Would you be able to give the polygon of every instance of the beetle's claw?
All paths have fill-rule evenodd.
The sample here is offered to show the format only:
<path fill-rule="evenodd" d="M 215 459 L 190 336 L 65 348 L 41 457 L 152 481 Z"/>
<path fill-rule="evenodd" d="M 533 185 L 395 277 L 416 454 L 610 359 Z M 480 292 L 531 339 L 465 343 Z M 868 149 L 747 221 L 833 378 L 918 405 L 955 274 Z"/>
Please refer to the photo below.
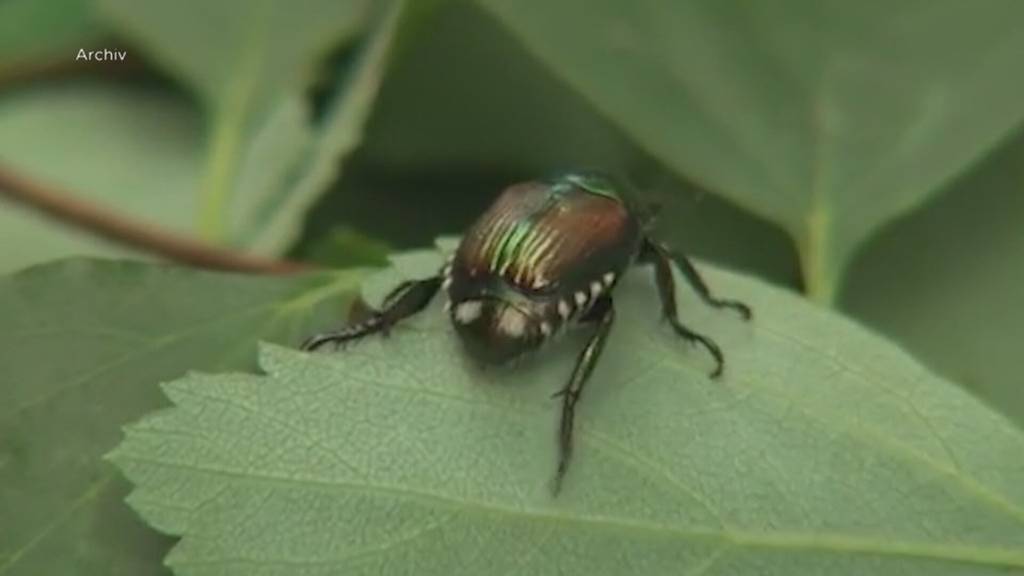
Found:
<path fill-rule="evenodd" d="M 713 380 L 718 380 L 722 374 L 724 369 L 724 365 L 722 363 L 718 363 L 716 367 L 710 374 L 710 378 Z"/>
<path fill-rule="evenodd" d="M 742 316 L 744 320 L 748 321 L 752 319 L 752 310 L 747 304 L 737 301 L 726 301 L 727 305 L 731 308 L 735 310 Z"/>

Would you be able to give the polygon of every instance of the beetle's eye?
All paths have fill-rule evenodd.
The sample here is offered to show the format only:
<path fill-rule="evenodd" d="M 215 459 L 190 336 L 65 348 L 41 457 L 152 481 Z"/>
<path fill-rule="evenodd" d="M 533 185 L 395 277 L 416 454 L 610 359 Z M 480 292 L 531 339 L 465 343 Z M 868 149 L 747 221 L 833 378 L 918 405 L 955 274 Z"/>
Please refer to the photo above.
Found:
<path fill-rule="evenodd" d="M 460 303 L 455 306 L 453 310 L 453 317 L 456 322 L 463 324 L 469 324 L 480 318 L 482 311 L 482 302 L 478 300 L 469 300 Z"/>
<path fill-rule="evenodd" d="M 520 338 L 526 335 L 529 327 L 529 317 L 523 312 L 514 306 L 501 302 L 489 302 L 485 307 L 485 302 L 481 300 L 466 300 L 455 305 L 452 310 L 452 318 L 458 324 L 467 326 L 478 322 L 482 322 L 491 326 L 493 330 L 509 338 Z"/>

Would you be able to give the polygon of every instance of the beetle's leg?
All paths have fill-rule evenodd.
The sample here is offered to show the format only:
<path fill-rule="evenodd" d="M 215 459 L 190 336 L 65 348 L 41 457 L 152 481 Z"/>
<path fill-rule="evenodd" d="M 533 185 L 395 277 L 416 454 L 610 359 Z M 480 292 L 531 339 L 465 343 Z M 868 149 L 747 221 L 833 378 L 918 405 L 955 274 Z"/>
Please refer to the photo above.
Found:
<path fill-rule="evenodd" d="M 663 316 L 668 320 L 676 334 L 691 342 L 700 344 L 712 355 L 716 362 L 716 367 L 711 374 L 711 378 L 717 378 L 722 373 L 724 366 L 724 357 L 718 345 L 711 339 L 688 328 L 681 323 L 678 318 L 675 294 L 675 280 L 671 271 L 671 264 L 666 252 L 658 248 L 651 241 L 645 241 L 644 249 L 641 253 L 641 258 L 646 261 L 651 261 L 655 268 L 656 282 L 662 304 Z"/>
<path fill-rule="evenodd" d="M 734 300 L 717 298 L 712 295 L 708 287 L 694 266 L 691 260 L 682 254 L 672 252 L 668 248 L 649 239 L 645 239 L 641 257 L 647 257 L 648 259 L 674 261 L 679 265 L 680 270 L 687 281 L 705 303 L 715 308 L 732 308 L 741 314 L 743 318 L 749 320 L 752 315 L 750 307 L 744 303 Z"/>
<path fill-rule="evenodd" d="M 580 322 L 597 323 L 593 334 L 577 359 L 570 381 L 552 397 L 562 397 L 562 410 L 559 434 L 559 460 L 553 487 L 554 495 L 558 493 L 567 470 L 572 451 L 573 427 L 575 408 L 583 389 L 591 374 L 601 354 L 614 320 L 615 314 L 612 299 L 607 295 L 598 299 L 582 318 Z"/>
<path fill-rule="evenodd" d="M 420 311 L 427 306 L 439 289 L 443 280 L 440 275 L 422 280 L 409 280 L 402 283 L 394 289 L 385 297 L 380 311 L 373 311 L 366 319 L 361 322 L 335 330 L 315 335 L 306 340 L 301 346 L 302 350 L 312 351 L 329 342 L 339 346 L 344 343 L 356 340 L 375 333 L 385 333 L 396 323 Z"/>

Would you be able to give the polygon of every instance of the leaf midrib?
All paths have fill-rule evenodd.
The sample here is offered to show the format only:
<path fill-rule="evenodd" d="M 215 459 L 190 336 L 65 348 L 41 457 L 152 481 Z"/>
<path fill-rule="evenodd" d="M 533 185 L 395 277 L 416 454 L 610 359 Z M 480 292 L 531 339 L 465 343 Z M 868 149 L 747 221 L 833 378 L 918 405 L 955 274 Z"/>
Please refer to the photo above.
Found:
<path fill-rule="evenodd" d="M 841 432 L 848 438 L 858 443 L 883 448 L 890 454 L 905 461 L 917 462 L 933 471 L 936 478 L 950 481 L 962 493 L 970 495 L 992 507 L 995 511 L 1009 515 L 1024 525 L 1024 509 L 967 473 L 951 459 L 951 465 L 947 466 L 912 446 L 900 442 L 868 426 L 852 426 L 845 415 L 833 413 L 832 418 L 817 414 L 800 397 L 788 393 L 783 388 L 764 386 L 751 379 L 738 382 L 750 389 L 758 389 L 764 393 L 783 397 L 809 419 Z M 761 326 L 754 329 L 768 336 L 804 347 L 815 352 L 864 383 L 877 386 L 868 375 L 838 360 L 831 354 L 810 343 L 783 332 L 776 331 Z M 423 394 L 471 405 L 487 406 L 489 402 L 483 402 L 478 398 L 464 397 L 429 388 L 415 388 L 367 380 L 352 374 L 347 374 L 349 381 L 368 386 L 385 387 L 396 391 Z M 608 438 L 581 422 L 579 426 L 579 436 L 608 442 Z M 522 410 L 529 409 L 545 410 L 542 406 L 531 403 L 492 404 L 503 409 Z M 693 370 L 692 366 L 679 363 L 673 355 L 664 355 L 665 362 L 674 364 L 681 370 Z M 940 445 L 948 452 L 949 448 L 943 438 L 936 436 Z M 645 468 L 643 464 L 631 463 L 636 468 Z M 935 432 L 929 421 L 927 428 Z M 910 401 L 903 398 L 908 405 L 913 405 Z M 892 390 L 880 388 L 888 393 Z M 693 490 L 685 490 L 690 495 Z"/>
<path fill-rule="evenodd" d="M 684 539 L 719 540 L 734 547 L 782 549 L 800 549 L 925 558 L 999 566 L 1024 567 L 1024 551 L 1001 548 L 989 548 L 951 544 L 932 544 L 868 539 L 841 534 L 788 532 L 767 533 L 747 531 L 724 525 L 717 529 L 695 529 L 633 521 L 621 518 L 596 516 L 576 517 L 535 510 L 521 509 L 475 500 L 461 500 L 434 492 L 399 486 L 375 485 L 350 481 L 309 478 L 300 479 L 211 467 L 201 467 L 181 462 L 164 462 L 118 453 L 115 458 L 153 465 L 217 474 L 249 482 L 262 481 L 300 487 L 311 485 L 396 495 L 441 504 L 449 511 L 472 510 L 491 515 L 514 515 L 529 519 L 596 526 L 621 530 L 670 535 Z M 918 460 L 940 473 L 940 477 L 956 479 L 966 492 L 986 502 L 1003 504 L 997 511 L 1013 514 L 1017 510 L 972 478 L 940 466 L 930 458 L 906 447 L 886 443 L 887 448 L 895 455 Z M 449 401 L 453 400 L 479 407 L 494 407 L 478 399 L 457 396 L 431 389 L 422 389 L 372 381 L 350 376 L 349 381 L 354 385 L 382 387 L 408 393 L 425 394 Z M 636 468 L 649 468 L 645 463 L 613 449 L 606 438 L 585 426 L 580 429 L 581 439 L 588 439 L 614 457 Z M 194 396 L 217 402 L 221 402 L 251 411 L 254 407 L 238 404 L 234 399 L 203 394 L 191 389 L 181 389 L 176 393 Z M 510 406 L 496 404 L 500 409 L 541 410 L 540 406 L 529 404 Z M 854 439 L 861 438 L 864 432 L 844 424 L 839 427 Z M 166 433 L 160 430 L 135 427 L 133 433 Z M 808 417 L 820 420 L 796 399 L 792 399 Z M 692 490 L 685 490 L 685 494 L 692 498 Z"/>
<path fill-rule="evenodd" d="M 720 541 L 734 548 L 808 550 L 842 553 L 904 557 L 961 562 L 993 566 L 1024 567 L 1024 551 L 1003 548 L 968 546 L 950 543 L 934 544 L 869 539 L 838 533 L 817 532 L 813 534 L 785 531 L 770 533 L 742 530 L 734 528 L 706 529 L 685 528 L 658 523 L 640 522 L 612 516 L 574 516 L 536 509 L 516 508 L 478 500 L 459 499 L 429 491 L 410 489 L 409 487 L 307 478 L 300 479 L 263 473 L 241 472 L 224 468 L 200 467 L 181 462 L 171 462 L 116 452 L 113 460 L 222 476 L 237 482 L 264 487 L 270 485 L 305 488 L 315 487 L 394 496 L 429 505 L 437 505 L 452 513 L 469 512 L 487 516 L 514 517 L 531 522 L 540 522 L 619 531 L 631 536 L 640 533 L 673 537 L 685 541 Z"/>
<path fill-rule="evenodd" d="M 890 454 L 904 461 L 917 462 L 934 472 L 934 477 L 949 482 L 962 493 L 988 505 L 995 511 L 1010 516 L 1024 524 L 1024 511 L 1016 504 L 965 472 L 962 468 L 945 466 L 930 456 L 910 446 L 895 440 L 867 426 L 852 426 L 842 414 L 830 419 L 815 413 L 802 399 L 779 388 L 760 385 L 751 379 L 740 382 L 747 387 L 783 397 L 809 419 L 839 431 L 855 442 L 885 449 Z M 401 392 L 422 394 L 469 405 L 517 410 L 547 410 L 543 405 L 530 403 L 501 403 L 456 395 L 429 388 L 416 388 L 368 380 L 352 374 L 347 374 L 348 381 L 363 386 L 382 387 Z M 786 334 L 761 327 L 759 331 L 771 337 L 798 344 L 813 350 L 866 383 L 872 383 L 868 375 L 837 360 L 812 344 Z M 588 438 L 608 445 L 609 439 L 581 421 L 578 436 L 582 439 Z M 691 371 L 693 366 L 680 365 L 672 355 L 665 355 L 666 361 Z M 630 465 L 637 469 L 650 467 L 641 462 L 632 462 L 634 454 L 630 452 Z M 688 489 L 684 492 L 693 499 L 693 491 Z M 212 400 L 227 401 L 223 398 L 207 398 Z M 671 484 L 678 486 L 678 482 L 672 480 Z M 700 498 L 695 498 L 699 503 L 704 501 Z M 199 395 L 190 390 L 186 393 Z"/>

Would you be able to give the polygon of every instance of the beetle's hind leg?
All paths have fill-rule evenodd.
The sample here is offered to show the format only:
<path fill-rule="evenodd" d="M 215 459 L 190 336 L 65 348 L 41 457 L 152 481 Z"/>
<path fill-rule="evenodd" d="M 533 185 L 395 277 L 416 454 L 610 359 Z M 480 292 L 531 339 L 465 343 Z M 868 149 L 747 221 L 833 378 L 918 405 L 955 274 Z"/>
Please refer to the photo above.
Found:
<path fill-rule="evenodd" d="M 671 255 L 666 249 L 649 240 L 645 240 L 641 253 L 641 260 L 653 263 L 655 270 L 656 282 L 662 304 L 663 315 L 669 322 L 676 334 L 692 343 L 702 345 L 714 359 L 717 365 L 711 374 L 712 379 L 719 377 L 723 371 L 725 362 L 720 347 L 710 338 L 688 328 L 679 321 L 675 296 L 675 281 L 671 269 Z M 688 260 L 681 258 L 684 263 L 681 267 L 685 276 L 701 296 L 704 301 L 715 307 L 728 307 L 736 309 L 746 318 L 750 317 L 750 307 L 737 301 L 716 299 L 711 296 L 708 289 Z"/>
<path fill-rule="evenodd" d="M 337 347 L 345 343 L 357 340 L 372 334 L 381 333 L 386 335 L 389 329 L 398 322 L 415 314 L 425 308 L 437 293 L 442 283 L 442 276 L 436 276 L 422 280 L 408 280 L 400 284 L 385 297 L 381 310 L 371 312 L 368 318 L 360 322 L 331 331 L 315 335 L 309 338 L 302 344 L 301 349 L 311 351 L 331 342 Z"/>
<path fill-rule="evenodd" d="M 581 322 L 596 323 L 595 331 L 578 357 L 571 377 L 568 383 L 552 397 L 562 397 L 562 409 L 559 433 L 559 460 L 552 491 L 557 496 L 567 470 L 572 452 L 575 408 L 584 387 L 591 375 L 601 354 L 613 323 L 615 315 L 613 303 L 610 297 L 606 295 L 597 300 L 582 318 Z"/>

